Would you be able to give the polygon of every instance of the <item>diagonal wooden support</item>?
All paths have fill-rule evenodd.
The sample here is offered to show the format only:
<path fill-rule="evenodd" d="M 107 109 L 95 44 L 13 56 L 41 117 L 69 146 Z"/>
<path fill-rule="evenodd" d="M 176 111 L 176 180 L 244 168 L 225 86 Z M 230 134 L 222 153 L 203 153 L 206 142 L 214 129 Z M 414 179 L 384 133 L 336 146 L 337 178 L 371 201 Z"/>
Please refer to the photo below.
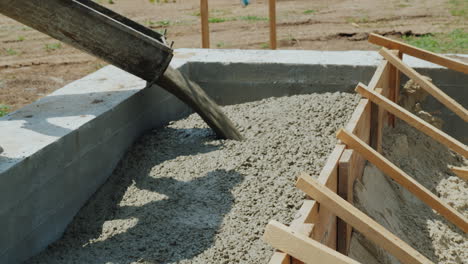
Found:
<path fill-rule="evenodd" d="M 351 225 L 367 238 L 383 248 L 393 255 L 399 260 L 404 263 L 412 264 L 417 263 L 433 263 L 417 251 L 369 217 L 349 203 L 327 188 L 319 184 L 311 177 L 306 174 L 302 174 L 298 180 L 296 186 L 324 206 L 328 208 L 332 211 L 339 217 Z"/>
<path fill-rule="evenodd" d="M 445 56 L 428 51 L 418 48 L 412 46 L 405 43 L 387 38 L 377 34 L 372 33 L 369 35 L 368 42 L 385 47 L 389 49 L 396 49 L 406 54 L 446 67 L 450 69 L 458 71 L 463 73 L 468 74 L 468 64 L 463 62 L 452 59 Z"/>
<path fill-rule="evenodd" d="M 410 125 L 421 131 L 435 140 L 453 150 L 463 156 L 468 158 L 468 147 L 437 128 L 428 123 L 392 101 L 376 92 L 369 89 L 363 84 L 359 83 L 355 90 L 360 94 L 386 110 L 406 122 Z"/>
<path fill-rule="evenodd" d="M 448 167 L 459 177 L 463 179 L 468 180 L 468 168 L 464 168 L 452 166 Z"/>
<path fill-rule="evenodd" d="M 420 85 L 423 89 L 456 114 L 466 122 L 468 122 L 468 111 L 461 105 L 442 91 L 432 83 L 430 82 L 417 72 L 415 70 L 408 66 L 399 58 L 387 49 L 383 47 L 379 52 L 382 56 L 398 69 L 398 70 L 406 75 Z"/>
<path fill-rule="evenodd" d="M 337 133 L 337 138 L 339 139 L 351 148 L 355 150 L 379 169 L 429 206 L 458 227 L 465 232 L 468 232 L 468 221 L 464 216 L 444 202 L 411 177 L 372 148 L 354 135 L 342 129 Z"/>
<path fill-rule="evenodd" d="M 315 240 L 297 232 L 290 228 L 274 220 L 267 225 L 263 238 L 267 243 L 280 250 L 287 253 L 297 259 L 306 263 L 335 264 L 357 264 L 360 263 L 316 241 Z"/>

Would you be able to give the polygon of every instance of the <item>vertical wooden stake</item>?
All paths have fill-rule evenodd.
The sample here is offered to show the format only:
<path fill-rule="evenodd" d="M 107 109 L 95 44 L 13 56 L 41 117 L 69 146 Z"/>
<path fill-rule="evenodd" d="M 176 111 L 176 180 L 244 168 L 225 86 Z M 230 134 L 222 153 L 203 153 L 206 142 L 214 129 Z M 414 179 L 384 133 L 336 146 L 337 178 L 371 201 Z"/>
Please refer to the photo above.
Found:
<path fill-rule="evenodd" d="M 209 30 L 209 23 L 208 19 L 209 17 L 208 4 L 208 0 L 200 0 L 200 11 L 201 23 L 202 43 L 202 48 L 208 48 L 210 47 Z"/>
<path fill-rule="evenodd" d="M 270 48 L 274 50 L 277 48 L 277 44 L 276 27 L 276 0 L 269 0 L 269 11 L 270 31 Z"/>

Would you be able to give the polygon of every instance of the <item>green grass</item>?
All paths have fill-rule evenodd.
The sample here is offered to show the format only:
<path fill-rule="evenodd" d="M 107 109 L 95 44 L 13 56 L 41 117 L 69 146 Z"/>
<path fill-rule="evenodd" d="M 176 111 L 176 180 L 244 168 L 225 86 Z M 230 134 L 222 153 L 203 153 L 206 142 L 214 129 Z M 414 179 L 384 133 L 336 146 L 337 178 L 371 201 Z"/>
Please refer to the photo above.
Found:
<path fill-rule="evenodd" d="M 44 49 L 47 51 L 52 51 L 57 50 L 62 48 L 62 47 L 61 43 L 52 43 L 50 44 L 45 44 Z"/>
<path fill-rule="evenodd" d="M 309 10 L 306 10 L 302 13 L 305 14 L 313 14 L 317 12 L 318 11 L 311 9 L 307 9 Z"/>
<path fill-rule="evenodd" d="M 25 37 L 24 36 L 20 36 L 16 39 L 21 42 L 25 40 Z"/>
<path fill-rule="evenodd" d="M 402 3 L 401 3 L 396 6 L 400 8 L 405 8 L 411 6 L 410 4 Z"/>
<path fill-rule="evenodd" d="M 210 23 L 222 23 L 228 21 L 228 19 L 224 18 L 212 17 L 214 18 L 209 18 L 208 21 Z"/>
<path fill-rule="evenodd" d="M 12 56 L 17 55 L 18 53 L 17 51 L 11 48 L 9 48 L 5 49 L 5 50 L 7 54 L 7 55 Z"/>
<path fill-rule="evenodd" d="M 8 114 L 9 110 L 9 107 L 6 105 L 0 104 L 0 117 L 4 116 L 4 115 Z"/>
<path fill-rule="evenodd" d="M 225 43 L 223 42 L 218 42 L 216 45 L 217 48 L 221 48 L 225 46 Z"/>
<path fill-rule="evenodd" d="M 449 10 L 452 16 L 459 16 L 465 18 L 463 19 L 468 19 L 468 0 L 449 0 L 448 3 L 449 6 Z"/>
<path fill-rule="evenodd" d="M 461 29 L 456 29 L 449 33 L 440 33 L 428 34 L 420 36 L 409 36 L 407 37 L 403 36 L 403 40 L 409 44 L 413 45 L 420 48 L 434 52 L 441 53 L 468 53 L 468 31 Z"/>
<path fill-rule="evenodd" d="M 263 49 L 269 49 L 269 47 L 270 47 L 268 43 L 263 43 L 259 46 Z"/>
<path fill-rule="evenodd" d="M 268 18 L 266 17 L 262 17 L 249 15 L 247 16 L 243 16 L 239 17 L 239 20 L 252 21 L 268 21 Z"/>
<path fill-rule="evenodd" d="M 145 23 L 148 26 L 160 26 L 167 27 L 171 25 L 173 23 L 169 20 L 164 20 L 156 21 L 150 20 L 146 20 Z"/>

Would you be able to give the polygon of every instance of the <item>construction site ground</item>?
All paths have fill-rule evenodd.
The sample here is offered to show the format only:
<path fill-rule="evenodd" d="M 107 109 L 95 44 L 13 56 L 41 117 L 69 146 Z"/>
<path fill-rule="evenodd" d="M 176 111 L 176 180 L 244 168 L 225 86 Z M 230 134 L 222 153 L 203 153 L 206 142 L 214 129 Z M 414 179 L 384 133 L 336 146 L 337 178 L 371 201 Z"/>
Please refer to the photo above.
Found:
<path fill-rule="evenodd" d="M 378 46 L 367 43 L 368 32 L 376 32 L 394 38 L 421 38 L 422 44 L 430 46 L 436 37 L 443 38 L 455 32 L 461 44 L 437 51 L 467 53 L 468 48 L 463 40 L 468 32 L 467 17 L 467 2 L 462 0 L 416 0 L 412 1 L 404 0 L 381 1 L 365 0 L 339 0 L 321 1 L 299 0 L 277 0 L 278 45 L 280 49 L 353 50 L 377 50 Z M 15 110 L 49 93 L 106 65 L 106 63 L 49 37 L 26 26 L 0 15 L 0 113 Z M 143 0 L 138 1 L 124 0 L 98 0 L 97 2 L 147 26 L 158 31 L 168 30 L 168 39 L 175 42 L 174 48 L 197 48 L 201 46 L 199 4 L 198 0 L 160 0 L 155 1 Z M 210 14 L 211 48 L 268 49 L 269 32 L 267 0 L 254 0 L 252 4 L 243 8 L 238 0 L 209 0 Z"/>

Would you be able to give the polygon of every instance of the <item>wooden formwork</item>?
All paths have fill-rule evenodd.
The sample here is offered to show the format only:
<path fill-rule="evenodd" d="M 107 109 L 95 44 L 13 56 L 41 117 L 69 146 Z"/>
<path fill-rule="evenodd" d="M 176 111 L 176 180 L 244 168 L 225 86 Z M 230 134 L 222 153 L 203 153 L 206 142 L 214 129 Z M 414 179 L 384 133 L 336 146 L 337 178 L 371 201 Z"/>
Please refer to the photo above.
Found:
<path fill-rule="evenodd" d="M 385 50 L 381 52 L 386 59 L 379 65 L 365 90 L 372 92 L 373 98 L 362 93 L 363 84 L 359 84 L 357 89 L 365 98 L 360 100 L 348 123 L 340 133 L 344 141 L 346 135 L 358 141 L 361 146 L 370 147 L 363 157 L 362 148 L 350 147 L 351 142 L 339 141 L 330 155 L 316 181 L 306 174 L 301 175 L 297 187 L 309 194 L 306 189 L 315 195 L 316 200 L 307 198 L 298 212 L 298 217 L 286 228 L 275 222 L 268 225 L 264 240 L 275 241 L 273 246 L 278 249 L 270 260 L 270 264 L 304 263 L 280 250 L 286 251 L 291 249 L 287 242 L 281 243 L 280 232 L 288 242 L 295 241 L 303 248 L 306 244 L 323 253 L 323 260 L 321 257 L 314 259 L 315 264 L 333 260 L 337 263 L 355 263 L 352 259 L 342 257 L 348 254 L 351 240 L 352 228 L 348 223 L 352 222 L 361 228 L 366 227 L 370 230 L 358 230 L 362 233 L 367 233 L 384 248 L 405 263 L 432 263 L 423 256 L 352 206 L 353 202 L 353 185 L 356 180 L 362 177 L 366 160 L 373 160 L 391 168 L 393 175 L 399 179 L 407 179 L 407 175 L 380 155 L 382 150 L 382 130 L 385 125 L 395 126 L 395 115 L 401 119 L 466 157 L 467 147 L 426 123 L 419 120 L 410 113 L 395 110 L 380 102 L 384 100 L 393 106 L 397 106 L 400 83 L 400 72 L 414 74 L 412 69 L 402 64 L 402 52 L 466 73 L 468 65 L 447 58 L 437 54 L 425 52 L 411 46 L 372 34 L 369 41 L 373 43 L 398 50 Z M 448 216 L 447 219 L 455 223 L 465 232 L 468 225 L 467 220 L 416 182 L 402 182 L 403 186 L 412 192 L 434 209 Z M 432 89 L 449 108 L 463 116 L 467 111 L 437 89 Z M 305 241 L 304 237 L 312 238 L 337 253 L 333 254 L 326 250 L 322 250 L 310 241 Z M 307 254 L 302 254 L 296 249 L 293 253 L 305 258 Z M 423 88 L 429 85 L 417 80 Z M 338 218 L 335 213 L 344 216 L 345 220 Z M 321 197 L 324 207 L 319 202 L 317 197 Z M 392 241 L 385 239 L 390 236 Z M 375 100 L 376 96 L 382 100 Z M 379 155 L 380 159 L 373 158 Z M 431 84 L 429 88 L 436 87 Z"/>
<path fill-rule="evenodd" d="M 324 207 L 320 207 L 319 203 L 310 199 L 306 199 L 298 212 L 299 217 L 290 224 L 290 228 L 346 255 L 348 251 L 352 228 L 338 218 L 330 211 Z M 364 169 L 365 161 L 362 157 L 353 150 L 349 149 L 343 144 L 337 144 L 327 160 L 318 178 L 318 182 L 352 203 L 353 199 L 352 194 L 352 190 L 355 179 L 361 177 Z M 367 99 L 361 99 L 353 113 L 350 120 L 345 127 L 367 143 L 374 142 L 373 145 L 380 150 L 383 121 L 387 115 L 384 111 L 380 110 Z M 378 87 L 382 89 L 381 93 L 388 97 L 390 93 L 391 82 L 398 78 L 390 76 L 396 73 L 391 64 L 384 60 L 378 67 L 369 84 L 369 87 L 375 89 Z M 270 261 L 271 264 L 301 263 L 285 253 L 276 251 Z M 372 114 L 376 115 L 372 119 Z"/>

